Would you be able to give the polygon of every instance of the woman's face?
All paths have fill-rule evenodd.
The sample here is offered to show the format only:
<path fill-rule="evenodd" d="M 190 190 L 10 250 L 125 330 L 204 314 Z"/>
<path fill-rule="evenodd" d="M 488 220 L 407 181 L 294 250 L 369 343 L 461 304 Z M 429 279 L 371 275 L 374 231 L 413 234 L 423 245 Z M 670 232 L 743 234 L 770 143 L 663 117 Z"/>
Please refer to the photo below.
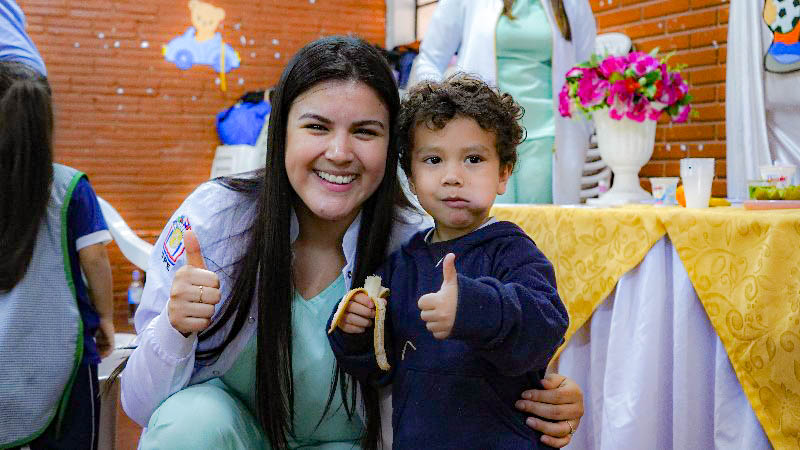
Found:
<path fill-rule="evenodd" d="M 353 220 L 358 213 L 362 204 L 375 192 L 384 176 L 389 140 L 389 111 L 373 89 L 358 81 L 330 81 L 317 84 L 296 98 L 292 104 L 288 113 L 285 164 L 289 180 L 299 198 L 312 215 L 327 221 Z"/>

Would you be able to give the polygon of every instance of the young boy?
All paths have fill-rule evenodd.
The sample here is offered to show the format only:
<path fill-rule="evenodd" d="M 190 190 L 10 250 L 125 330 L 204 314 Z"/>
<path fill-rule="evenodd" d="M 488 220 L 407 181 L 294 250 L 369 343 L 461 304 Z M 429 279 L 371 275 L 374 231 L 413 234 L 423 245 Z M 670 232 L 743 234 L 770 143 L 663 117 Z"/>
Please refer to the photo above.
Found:
<path fill-rule="evenodd" d="M 357 294 L 329 339 L 341 367 L 357 379 L 377 384 L 392 384 L 394 449 L 445 448 L 472 449 L 544 448 L 539 435 L 524 424 L 525 416 L 513 407 L 520 392 L 540 381 L 553 354 L 562 341 L 568 324 L 568 315 L 558 295 L 552 265 L 518 226 L 488 217 L 496 195 L 503 193 L 516 159 L 516 148 L 524 134 L 518 123 L 522 110 L 508 94 L 500 94 L 478 79 L 459 74 L 440 83 L 426 82 L 413 87 L 404 101 L 399 118 L 401 164 L 422 207 L 434 218 L 435 228 L 418 233 L 388 259 L 379 272 L 383 285 L 390 288 L 386 317 L 386 347 L 390 371 L 380 370 L 373 349 L 374 304 L 366 294 Z"/>

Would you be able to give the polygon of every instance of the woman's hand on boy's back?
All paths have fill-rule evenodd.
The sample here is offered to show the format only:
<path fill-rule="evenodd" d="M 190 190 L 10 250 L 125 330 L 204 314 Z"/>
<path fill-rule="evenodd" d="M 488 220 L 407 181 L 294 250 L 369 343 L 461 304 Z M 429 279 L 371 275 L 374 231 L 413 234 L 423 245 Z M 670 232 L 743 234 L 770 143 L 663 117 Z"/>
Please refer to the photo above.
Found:
<path fill-rule="evenodd" d="M 372 326 L 372 320 L 375 316 L 375 309 L 373 301 L 367 295 L 362 292 L 355 295 L 348 305 L 340 326 L 343 332 L 350 334 L 358 334 L 363 333 Z"/>
<path fill-rule="evenodd" d="M 547 445 L 558 448 L 563 447 L 569 443 L 584 413 L 583 394 L 579 386 L 572 380 L 556 373 L 549 373 L 541 381 L 543 389 L 535 389 L 524 391 L 521 398 L 515 405 L 519 410 L 537 417 L 529 417 L 525 420 L 528 426 L 543 433 L 541 441 Z M 537 418 L 541 417 L 548 420 Z"/>
<path fill-rule="evenodd" d="M 458 299 L 458 283 L 457 272 L 454 263 L 455 255 L 449 252 L 442 261 L 443 281 L 439 291 L 423 295 L 418 301 L 418 307 L 421 311 L 420 316 L 426 324 L 426 328 L 438 339 L 446 339 L 451 333 L 455 322 Z"/>
<path fill-rule="evenodd" d="M 173 280 L 168 307 L 168 314 L 171 325 L 185 336 L 195 332 L 199 332 L 208 328 L 215 311 L 214 305 L 220 302 L 219 279 L 215 273 L 208 270 L 205 265 L 199 243 L 196 237 L 192 231 L 187 231 L 184 235 L 184 241 L 186 256 L 186 264 L 177 271 Z"/>

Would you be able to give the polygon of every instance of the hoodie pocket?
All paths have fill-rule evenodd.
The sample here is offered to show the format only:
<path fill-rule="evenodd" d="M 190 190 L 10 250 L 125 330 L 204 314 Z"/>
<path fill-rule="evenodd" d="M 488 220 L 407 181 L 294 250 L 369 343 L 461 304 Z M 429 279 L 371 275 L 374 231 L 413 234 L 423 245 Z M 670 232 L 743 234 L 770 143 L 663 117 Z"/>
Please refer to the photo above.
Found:
<path fill-rule="evenodd" d="M 522 439 L 528 442 L 535 437 L 534 432 L 524 424 L 524 415 L 516 412 L 511 401 L 507 402 L 500 398 L 484 376 L 436 372 L 409 368 L 404 377 L 393 398 L 394 405 L 393 422 L 396 440 L 400 442 L 408 442 L 412 441 L 433 443 L 445 436 L 452 442 L 454 430 L 466 432 L 457 438 L 462 438 L 476 445 L 481 436 L 493 436 L 502 439 Z"/>

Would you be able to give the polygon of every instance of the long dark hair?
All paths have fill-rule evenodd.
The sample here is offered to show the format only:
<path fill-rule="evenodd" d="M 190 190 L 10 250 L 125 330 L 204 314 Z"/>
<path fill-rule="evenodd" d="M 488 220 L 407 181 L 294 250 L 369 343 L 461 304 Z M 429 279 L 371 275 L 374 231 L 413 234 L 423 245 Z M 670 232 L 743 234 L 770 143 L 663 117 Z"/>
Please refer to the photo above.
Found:
<path fill-rule="evenodd" d="M 285 170 L 286 136 L 289 109 L 296 98 L 317 84 L 328 81 L 359 81 L 372 88 L 388 109 L 390 122 L 390 138 L 384 178 L 375 192 L 363 203 L 352 286 L 362 286 L 367 276 L 375 272 L 385 257 L 395 215 L 377 209 L 396 206 L 409 207 L 408 201 L 402 192 L 397 176 L 398 158 L 395 121 L 399 110 L 399 96 L 391 70 L 376 48 L 359 38 L 337 36 L 319 39 L 305 46 L 288 62 L 274 91 L 267 144 L 268 154 L 265 169 L 255 178 L 233 178 L 222 180 L 226 186 L 237 191 L 257 196 L 257 205 L 246 251 L 236 269 L 233 289 L 219 320 L 199 336 L 201 341 L 221 331 L 229 321 L 233 320 L 230 331 L 220 345 L 208 350 L 196 352 L 199 363 L 217 358 L 241 330 L 248 317 L 254 297 L 258 299 L 258 314 L 256 383 L 257 417 L 273 448 L 282 449 L 287 447 L 286 435 L 292 432 L 294 397 L 292 377 L 291 306 L 293 292 L 290 229 L 290 211 L 297 200 Z M 361 389 L 366 413 L 365 433 L 362 438 L 362 448 L 375 449 L 381 432 L 377 394 L 374 388 L 362 384 Z M 337 368 L 326 411 L 338 385 L 348 414 L 352 418 L 355 408 L 355 384 Z"/>
<path fill-rule="evenodd" d="M 52 161 L 53 113 L 51 103 L 51 92 L 47 79 L 25 64 L 9 61 L 0 61 L 0 212 L 0 291 L 8 291 L 18 284 L 24 276 L 30 262 L 41 222 L 45 214 L 50 195 L 53 172 Z"/>
<path fill-rule="evenodd" d="M 571 29 L 568 17 L 564 5 L 564 0 L 550 0 L 554 18 L 564 39 L 571 42 Z M 512 13 L 512 8 L 515 0 L 504 0 L 503 14 L 513 20 L 515 18 Z"/>

